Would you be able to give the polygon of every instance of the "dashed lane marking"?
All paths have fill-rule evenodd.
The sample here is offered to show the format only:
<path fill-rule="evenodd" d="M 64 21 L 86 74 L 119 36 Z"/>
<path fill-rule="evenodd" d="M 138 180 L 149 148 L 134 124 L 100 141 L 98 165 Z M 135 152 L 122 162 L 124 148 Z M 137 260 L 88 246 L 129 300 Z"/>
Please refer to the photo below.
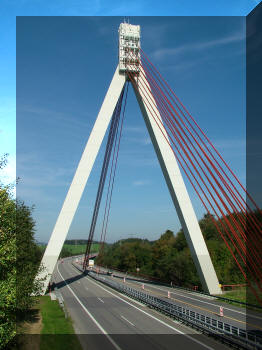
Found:
<path fill-rule="evenodd" d="M 135 326 L 133 323 L 128 320 L 123 316 L 121 314 L 121 318 L 122 318 L 127 322 L 133 326 Z"/>
<path fill-rule="evenodd" d="M 118 345 L 111 337 L 106 331 L 94 317 L 89 311 L 83 304 L 68 284 L 64 279 L 59 270 L 57 264 L 57 270 L 63 280 L 68 288 L 79 303 L 83 309 L 88 315 L 91 319 L 96 325 L 99 329 L 107 338 L 115 348 L 115 349 L 120 350 L 122 350 Z"/>
<path fill-rule="evenodd" d="M 141 312 L 145 314 L 149 317 L 156 320 L 157 321 L 162 324 L 178 333 L 182 334 L 186 337 L 190 339 L 191 341 L 195 342 L 209 350 L 213 350 L 215 349 L 203 343 L 183 332 L 177 329 L 172 326 L 161 320 L 141 309 L 132 304 L 120 297 L 116 295 L 102 286 L 98 283 L 89 278 L 86 277 L 90 282 L 98 286 L 102 289 L 106 291 L 108 293 L 119 299 Z"/>

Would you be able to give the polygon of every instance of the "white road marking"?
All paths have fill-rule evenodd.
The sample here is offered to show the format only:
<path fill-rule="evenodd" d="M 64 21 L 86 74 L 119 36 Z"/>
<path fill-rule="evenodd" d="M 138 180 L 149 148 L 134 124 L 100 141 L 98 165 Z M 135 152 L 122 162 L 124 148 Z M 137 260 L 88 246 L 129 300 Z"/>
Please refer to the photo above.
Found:
<path fill-rule="evenodd" d="M 100 298 L 98 296 L 98 300 L 99 300 L 103 303 L 105 302 Z"/>
<path fill-rule="evenodd" d="M 126 298 L 131 301 L 137 304 L 142 307 L 145 307 L 145 304 L 143 304 L 136 300 L 131 298 L 126 295 L 121 294 L 120 292 L 116 292 L 117 294 L 122 296 L 122 298 Z"/>
<path fill-rule="evenodd" d="M 202 303 L 208 304 L 213 306 L 216 307 L 216 306 L 219 307 L 219 305 L 216 305 L 212 303 L 205 301 L 201 300 L 191 297 L 188 296 L 184 294 L 182 295 L 179 293 L 172 291 L 170 291 L 170 294 L 178 295 L 183 297 L 186 298 L 193 300 L 198 301 Z M 227 310 L 244 315 L 245 317 L 246 315 L 246 313 L 232 309 L 225 307 L 223 308 L 226 310 Z M 164 292 L 167 292 L 167 289 L 165 290 L 155 286 L 149 285 L 145 283 L 148 287 L 151 287 L 160 290 Z M 261 320 L 261 317 L 253 315 L 251 316 L 253 317 Z M 137 282 L 134 283 L 141 284 L 143 283 Z"/>
<path fill-rule="evenodd" d="M 127 322 L 133 326 L 135 326 L 133 323 L 128 320 L 123 316 L 121 314 L 121 318 L 122 318 Z"/>
<path fill-rule="evenodd" d="M 59 270 L 57 264 L 57 270 L 63 280 L 73 295 L 79 303 L 83 309 L 88 315 L 96 325 L 99 329 L 108 339 L 114 347 L 118 350 L 122 350 L 115 342 L 106 331 L 99 323 L 94 317 L 87 309 L 79 299 L 77 296 L 68 284 L 64 279 Z"/>
<path fill-rule="evenodd" d="M 125 295 L 124 294 L 124 298 L 126 298 L 135 303 L 143 307 L 145 307 L 145 305 L 139 302 L 138 301 L 131 298 Z M 79 274 L 79 271 L 73 266 L 73 267 Z M 118 294 L 122 296 L 122 294 L 118 292 L 115 292 Z M 86 275 L 85 278 L 87 278 Z M 104 280 L 106 279 L 104 278 L 103 278 Z"/>
<path fill-rule="evenodd" d="M 197 343 L 210 350 L 214 350 L 215 349 L 197 340 L 185 333 L 175 328 L 161 320 L 157 318 L 143 310 L 140 309 L 134 305 L 125 300 L 111 292 L 105 288 L 103 287 L 98 283 L 94 281 L 90 278 L 88 278 L 89 281 L 94 284 L 98 286 L 102 289 L 106 291 L 108 293 L 121 300 L 139 311 L 154 319 L 160 323 L 173 330 L 178 333 L 182 334 L 186 337 L 190 339 L 192 341 Z"/>
<path fill-rule="evenodd" d="M 87 287 L 83 287 L 87 290 L 89 289 Z"/>
<path fill-rule="evenodd" d="M 193 300 L 199 301 L 199 302 L 211 305 L 217 307 L 215 306 L 220 306 L 206 301 L 200 300 L 196 298 L 190 297 L 184 294 L 183 295 L 180 293 L 172 291 L 170 291 L 170 293 L 185 297 L 186 298 Z M 147 283 L 145 282 L 142 283 L 137 281 L 133 281 L 133 283 L 142 284 L 148 285 L 150 287 L 160 290 L 164 292 L 167 292 L 167 289 L 165 290 Z M 223 308 L 226 310 L 227 310 L 244 315 L 245 317 L 247 313 L 226 307 Z M 262 317 L 254 315 L 250 316 L 252 317 L 261 320 L 262 318 Z M 205 297 L 201 295 L 200 295 L 199 297 Z"/>

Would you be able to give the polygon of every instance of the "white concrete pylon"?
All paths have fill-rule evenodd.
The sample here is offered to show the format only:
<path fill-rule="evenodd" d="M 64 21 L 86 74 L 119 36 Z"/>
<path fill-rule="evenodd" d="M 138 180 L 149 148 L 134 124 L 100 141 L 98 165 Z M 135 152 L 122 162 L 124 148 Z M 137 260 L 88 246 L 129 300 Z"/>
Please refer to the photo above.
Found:
<path fill-rule="evenodd" d="M 166 131 L 163 125 L 163 122 L 150 88 L 146 82 L 138 76 L 132 82 L 136 97 L 140 107 L 147 128 L 158 159 L 165 179 L 172 199 L 178 215 L 183 231 L 191 252 L 192 257 L 202 284 L 204 290 L 212 294 L 220 294 L 219 282 L 215 271 L 197 219 L 187 191 L 174 153 L 167 141 L 169 139 Z M 140 72 L 144 77 L 146 75 L 141 65 Z M 144 92 L 150 90 L 150 100 Z"/>
<path fill-rule="evenodd" d="M 203 287 L 209 294 L 220 294 L 221 292 L 216 274 L 200 228 L 174 154 L 167 141 L 168 137 L 165 129 L 160 123 L 160 129 L 157 125 L 153 116 L 162 121 L 159 111 L 155 105 L 147 106 L 142 97 L 145 84 L 141 78 L 138 84 L 132 83 L 136 96 L 164 176 L 186 238 L 195 265 Z M 125 69 L 117 67 L 111 83 L 102 105 L 77 169 L 56 223 L 44 255 L 42 261 L 43 265 L 46 267 L 46 271 L 40 272 L 36 278 L 41 278 L 48 274 L 42 293 L 45 292 L 62 248 L 87 181 L 105 134 L 114 110 L 126 80 L 125 66 L 126 59 L 124 49 L 121 63 Z M 140 49 L 140 26 L 125 25 L 120 32 L 120 43 L 125 49 L 136 50 L 136 61 L 138 62 L 140 58 L 139 47 Z M 139 68 L 135 65 L 130 71 L 145 74 L 140 64 Z M 128 30 L 127 37 L 130 42 L 126 44 L 125 31 Z"/>
<path fill-rule="evenodd" d="M 46 293 L 45 292 L 61 251 L 75 213 L 82 195 L 94 163 L 102 142 L 112 116 L 115 107 L 120 96 L 122 90 L 126 81 L 126 75 L 119 72 L 119 68 L 118 65 L 116 70 L 94 125 L 74 176 L 63 205 L 57 220 L 43 257 L 41 262 L 46 269 L 35 277 L 40 279 L 48 275 L 43 287 L 42 294 Z"/>

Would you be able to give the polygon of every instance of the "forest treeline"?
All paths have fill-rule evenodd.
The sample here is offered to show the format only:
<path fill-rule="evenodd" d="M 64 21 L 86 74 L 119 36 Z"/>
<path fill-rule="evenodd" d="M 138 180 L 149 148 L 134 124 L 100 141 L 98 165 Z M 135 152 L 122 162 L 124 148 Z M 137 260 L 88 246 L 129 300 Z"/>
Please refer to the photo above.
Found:
<path fill-rule="evenodd" d="M 89 239 L 72 239 L 70 240 L 65 240 L 64 244 L 75 245 L 87 244 L 88 240 Z M 92 243 L 100 243 L 97 241 L 92 241 Z"/>
<path fill-rule="evenodd" d="M 148 275 L 168 283 L 172 282 L 177 285 L 192 288 L 192 286 L 198 286 L 201 291 L 201 284 L 196 271 L 183 231 L 181 229 L 176 235 L 168 229 L 157 241 L 149 241 L 145 239 L 132 238 L 118 241 L 110 246 L 105 247 L 103 255 L 97 258 L 97 263 L 109 267 L 136 273 L 138 267 L 140 274 Z M 214 224 L 214 219 L 207 213 L 199 222 L 206 243 L 220 283 L 225 284 L 245 283 L 244 278 L 225 243 L 220 236 Z M 260 214 L 259 219 L 261 220 Z"/>

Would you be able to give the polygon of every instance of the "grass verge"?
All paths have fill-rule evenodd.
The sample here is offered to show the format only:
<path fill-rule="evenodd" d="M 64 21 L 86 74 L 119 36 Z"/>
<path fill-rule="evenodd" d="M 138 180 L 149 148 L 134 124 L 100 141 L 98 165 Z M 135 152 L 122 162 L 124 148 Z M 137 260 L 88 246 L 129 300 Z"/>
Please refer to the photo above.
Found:
<path fill-rule="evenodd" d="M 48 350 L 52 349 L 59 350 L 63 350 L 67 349 L 74 350 L 82 350 L 78 337 L 74 332 L 71 317 L 66 318 L 64 312 L 56 300 L 52 301 L 48 295 L 45 296 L 38 297 L 34 306 L 28 311 L 23 320 L 18 325 L 16 341 L 16 346 L 11 346 L 9 350 L 17 350 L 15 349 L 24 350 Z"/>
<path fill-rule="evenodd" d="M 72 321 L 70 317 L 66 318 L 63 311 L 59 305 L 58 301 L 54 300 L 52 301 L 49 296 L 42 296 L 40 304 L 40 310 L 42 318 L 42 326 L 40 342 L 40 350 L 54 349 L 59 350 L 69 349 L 76 350 L 81 350 L 82 348 L 73 328 Z"/>
<path fill-rule="evenodd" d="M 223 296 L 224 297 L 233 300 L 240 301 L 246 303 L 260 306 L 255 296 L 249 291 L 245 288 L 239 288 L 231 291 L 227 291 Z M 255 310 L 259 312 L 262 312 L 262 309 L 257 308 L 250 306 L 245 307 L 247 306 L 238 303 L 234 303 L 234 301 L 228 301 L 224 300 L 224 302 L 246 308 Z"/>

